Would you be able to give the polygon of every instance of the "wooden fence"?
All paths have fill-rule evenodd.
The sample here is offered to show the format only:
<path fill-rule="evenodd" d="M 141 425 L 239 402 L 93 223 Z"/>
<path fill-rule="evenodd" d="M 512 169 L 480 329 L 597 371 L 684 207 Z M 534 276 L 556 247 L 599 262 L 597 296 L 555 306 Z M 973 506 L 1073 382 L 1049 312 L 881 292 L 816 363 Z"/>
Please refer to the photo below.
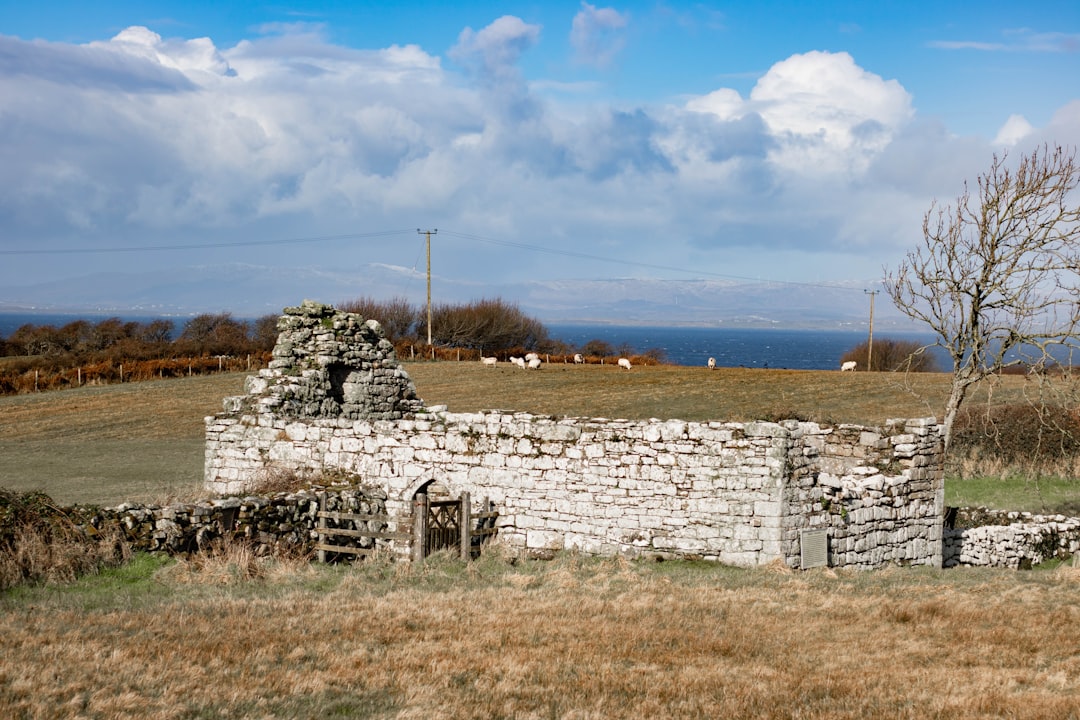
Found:
<path fill-rule="evenodd" d="M 462 559 L 469 560 L 479 556 L 481 545 L 497 533 L 495 522 L 498 516 L 492 503 L 486 498 L 482 502 L 480 511 L 473 514 L 469 493 L 464 493 L 456 500 L 431 501 L 427 494 L 418 494 L 414 500 L 411 517 L 396 519 L 380 514 L 362 514 L 326 510 L 326 496 L 324 492 L 320 497 L 320 508 L 317 513 L 319 538 L 315 547 L 320 562 L 327 562 L 331 553 L 367 556 L 376 552 L 377 539 L 406 542 L 411 546 L 410 558 L 420 560 L 437 551 L 448 548 L 458 548 Z M 389 531 L 355 527 L 357 523 L 372 523 L 382 526 L 395 521 L 400 526 L 410 527 L 410 531 Z M 335 538 L 372 539 L 370 547 L 339 545 L 331 541 Z M 330 527 L 330 520 L 336 523 L 349 522 L 353 527 Z"/>

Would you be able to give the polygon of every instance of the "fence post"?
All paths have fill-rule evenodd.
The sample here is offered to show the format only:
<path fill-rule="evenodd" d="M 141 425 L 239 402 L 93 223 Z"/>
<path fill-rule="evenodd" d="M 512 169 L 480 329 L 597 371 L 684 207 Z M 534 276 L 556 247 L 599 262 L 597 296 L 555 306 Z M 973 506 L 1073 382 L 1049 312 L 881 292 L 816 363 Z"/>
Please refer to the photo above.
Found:
<path fill-rule="evenodd" d="M 323 546 L 326 535 L 322 532 L 327 526 L 325 517 L 320 516 L 318 522 L 319 533 L 318 538 L 318 543 Z M 319 503 L 319 512 L 326 511 L 326 493 L 321 491 L 318 495 Z M 326 551 L 321 549 L 318 552 L 318 560 L 321 564 L 326 562 Z"/>
<path fill-rule="evenodd" d="M 412 561 L 422 561 L 426 556 L 426 550 L 428 530 L 428 517 L 430 509 L 428 494 L 420 493 L 415 498 L 413 504 L 413 534 Z"/>
<path fill-rule="evenodd" d="M 463 560 L 468 561 L 471 559 L 471 509 L 470 494 L 467 492 L 463 492 L 460 497 L 459 523 L 460 531 L 460 544 L 461 556 Z"/>

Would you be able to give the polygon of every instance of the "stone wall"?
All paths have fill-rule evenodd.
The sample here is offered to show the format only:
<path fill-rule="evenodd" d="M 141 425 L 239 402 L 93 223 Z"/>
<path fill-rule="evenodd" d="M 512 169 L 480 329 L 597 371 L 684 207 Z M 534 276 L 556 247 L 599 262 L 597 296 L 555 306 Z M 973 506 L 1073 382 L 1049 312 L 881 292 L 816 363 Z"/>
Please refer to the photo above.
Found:
<path fill-rule="evenodd" d="M 199 502 L 152 505 L 128 503 L 109 508 L 74 507 L 71 517 L 92 535 L 108 526 L 117 527 L 135 550 L 173 554 L 185 554 L 207 549 L 217 539 L 247 541 L 259 555 L 281 550 L 306 554 L 313 550 L 317 538 L 319 491 L 306 490 L 293 493 L 279 493 L 263 496 L 227 497 Z M 369 515 L 385 515 L 385 494 L 376 489 L 347 488 L 325 491 L 326 509 Z M 337 539 L 334 543 L 373 548 L 378 541 L 369 538 Z M 364 530 L 383 530 L 365 525 Z"/>
<path fill-rule="evenodd" d="M 941 564 L 942 484 L 936 462 L 938 427 L 927 420 L 908 421 L 884 430 L 823 427 L 813 423 L 729 423 L 647 422 L 543 417 L 495 412 L 455 414 L 437 410 L 417 419 L 394 421 L 300 420 L 223 414 L 208 419 L 206 487 L 229 494 L 261 480 L 269 470 L 313 473 L 339 468 L 385 490 L 389 513 L 405 515 L 415 494 L 436 482 L 454 497 L 461 492 L 492 499 L 500 513 L 499 541 L 530 550 L 576 549 L 586 553 L 638 555 L 654 553 L 707 558 L 738 565 L 757 565 L 779 559 L 794 567 L 799 561 L 799 529 L 821 527 L 830 529 L 832 565 L 874 567 L 887 563 Z"/>
<path fill-rule="evenodd" d="M 705 558 L 738 565 L 757 565 L 779 560 L 792 567 L 800 565 L 800 530 L 825 527 L 830 535 L 829 564 L 870 568 L 889 563 L 941 565 L 942 493 L 940 432 L 933 420 L 893 421 L 885 428 L 831 427 L 798 421 L 738 423 L 557 418 L 495 411 L 461 414 L 422 405 L 375 324 L 307 301 L 283 316 L 274 365 L 246 384 L 247 396 L 225 399 L 226 412 L 206 419 L 206 488 L 223 493 L 238 493 L 276 471 L 318 473 L 332 468 L 347 471 L 384 490 L 389 514 L 404 517 L 416 493 L 437 485 L 453 496 L 466 491 L 475 499 L 489 498 L 499 511 L 499 542 L 538 553 L 565 548 L 591 554 L 662 555 Z M 376 361 L 346 343 L 349 328 L 370 328 L 364 347 L 383 351 Z M 382 397 L 388 379 L 403 393 L 397 402 Z M 346 379 L 335 395 L 333 367 Z"/>
<path fill-rule="evenodd" d="M 943 535 L 943 567 L 972 566 L 1006 567 L 1014 569 L 1029 568 L 1052 558 L 1068 558 L 1080 552 L 1080 519 L 1061 515 L 1046 516 L 1017 512 L 999 512 L 980 509 L 960 509 L 955 520 L 955 527 L 945 529 Z"/>

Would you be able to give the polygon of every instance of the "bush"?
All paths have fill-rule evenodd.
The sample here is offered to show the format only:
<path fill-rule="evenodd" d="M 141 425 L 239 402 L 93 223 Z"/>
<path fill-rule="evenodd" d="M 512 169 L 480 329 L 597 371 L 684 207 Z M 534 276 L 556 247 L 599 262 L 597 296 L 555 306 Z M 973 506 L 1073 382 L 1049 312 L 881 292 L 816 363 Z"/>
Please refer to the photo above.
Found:
<path fill-rule="evenodd" d="M 338 306 L 338 310 L 357 314 L 367 319 L 373 319 L 379 322 L 387 339 L 394 343 L 415 337 L 421 316 L 426 311 L 411 305 L 404 297 L 394 297 L 387 301 L 380 301 L 370 297 L 363 297 L 342 303 Z"/>
<path fill-rule="evenodd" d="M 83 574 L 96 571 L 104 567 L 120 565 L 131 557 L 130 549 L 121 539 L 119 530 L 115 528 L 100 531 L 68 511 L 58 508 L 47 494 L 36 492 L 19 493 L 0 488 L 0 591 L 27 582 L 68 582 Z"/>
<path fill-rule="evenodd" d="M 1075 410 L 1059 405 L 1043 405 L 1014 404 L 1007 405 L 961 408 L 954 423 L 952 447 L 956 452 L 996 458 L 1006 463 L 1037 463 L 1074 457 L 1080 453 L 1080 417 Z"/>
<path fill-rule="evenodd" d="M 446 346 L 476 349 L 489 356 L 505 348 L 518 346 L 532 350 L 542 350 L 549 342 L 547 329 L 542 323 L 521 311 L 517 305 L 508 303 L 500 299 L 485 299 L 467 304 L 434 306 L 432 310 L 432 343 Z M 418 328 L 421 337 L 427 334 L 427 321 L 425 315 Z"/>
<path fill-rule="evenodd" d="M 917 341 L 882 338 L 874 340 L 872 352 L 873 371 L 883 371 L 940 372 L 935 358 L 927 352 L 922 352 L 923 344 Z M 867 357 L 869 353 L 869 340 L 849 350 L 841 357 L 840 362 L 855 361 L 859 370 L 867 369 Z"/>

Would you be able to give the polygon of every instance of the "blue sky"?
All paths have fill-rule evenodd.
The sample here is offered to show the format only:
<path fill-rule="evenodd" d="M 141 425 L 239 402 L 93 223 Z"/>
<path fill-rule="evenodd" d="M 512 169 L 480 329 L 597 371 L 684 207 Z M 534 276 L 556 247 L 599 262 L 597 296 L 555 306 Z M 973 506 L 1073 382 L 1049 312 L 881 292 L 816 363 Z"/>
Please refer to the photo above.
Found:
<path fill-rule="evenodd" d="M 922 215 L 934 199 L 952 200 L 999 151 L 1017 155 L 1043 143 L 1080 144 L 1080 2 L 759 2 L 755 3 L 371 2 L 49 2 L 0 4 L 0 303 L 17 302 L 27 286 L 109 271 L 146 273 L 237 264 L 259 268 L 400 276 L 409 295 L 417 292 L 418 228 L 440 228 L 433 255 L 439 280 L 475 297 L 540 282 L 553 293 L 562 281 L 622 278 L 871 284 L 919 240 Z M 396 292 L 394 282 L 359 284 L 355 294 Z M 207 302 L 227 305 L 235 300 L 208 281 Z"/>

